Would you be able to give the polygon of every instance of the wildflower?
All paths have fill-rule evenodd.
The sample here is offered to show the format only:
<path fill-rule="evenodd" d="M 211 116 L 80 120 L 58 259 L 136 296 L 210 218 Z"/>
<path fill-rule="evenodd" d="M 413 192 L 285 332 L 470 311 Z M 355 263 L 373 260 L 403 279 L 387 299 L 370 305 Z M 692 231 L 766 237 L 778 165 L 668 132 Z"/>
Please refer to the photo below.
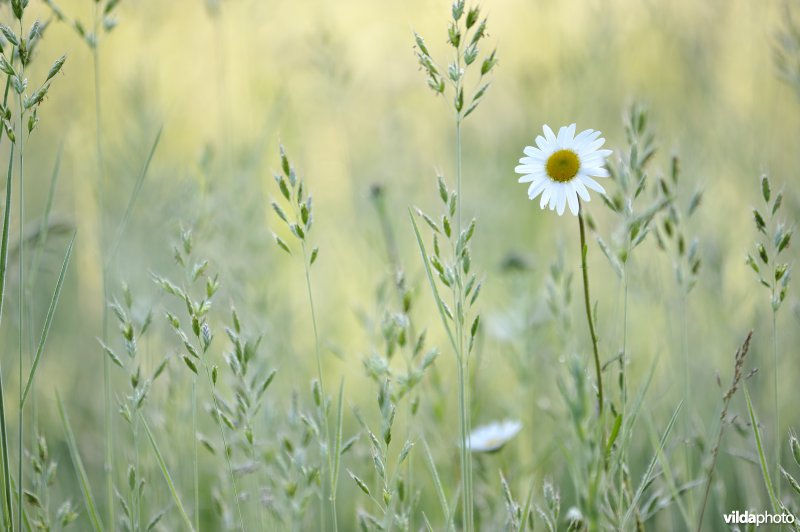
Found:
<path fill-rule="evenodd" d="M 522 425 L 519 421 L 513 420 L 506 420 L 502 422 L 495 422 L 478 427 L 470 433 L 467 445 L 470 451 L 475 452 L 495 452 L 499 450 L 521 430 Z"/>
<path fill-rule="evenodd" d="M 608 171 L 604 168 L 605 160 L 612 152 L 600 149 L 605 141 L 600 132 L 590 129 L 584 130 L 575 136 L 576 124 L 560 128 L 557 137 L 549 126 L 543 125 L 544 137 L 540 135 L 536 137 L 536 147 L 528 146 L 523 149 L 525 156 L 520 159 L 515 171 L 522 175 L 518 182 L 529 183 L 528 196 L 532 200 L 541 194 L 540 206 L 543 210 L 547 206 L 562 216 L 567 203 L 573 215 L 577 216 L 579 209 L 578 197 L 588 202 L 590 198 L 587 188 L 605 194 L 603 187 L 593 178 L 598 177 L 602 178 L 609 177 Z"/>

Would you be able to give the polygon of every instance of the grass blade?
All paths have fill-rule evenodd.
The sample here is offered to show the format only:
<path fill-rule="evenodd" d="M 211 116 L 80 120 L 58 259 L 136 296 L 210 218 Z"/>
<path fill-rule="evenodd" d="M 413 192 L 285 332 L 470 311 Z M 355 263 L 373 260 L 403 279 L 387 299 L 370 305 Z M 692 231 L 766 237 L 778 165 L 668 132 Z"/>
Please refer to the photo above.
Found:
<path fill-rule="evenodd" d="M 434 483 L 442 511 L 445 517 L 447 529 L 450 530 L 454 530 L 449 505 L 434 461 L 426 440 L 423 439 L 423 445 L 428 463 Z"/>
<path fill-rule="evenodd" d="M 771 504 L 774 512 L 779 514 L 779 505 L 776 497 L 774 488 L 770 477 L 761 439 L 760 432 L 748 390 L 745 385 L 743 389 L 745 395 L 751 424 L 757 448 L 762 475 L 769 495 Z"/>
<path fill-rule="evenodd" d="M 5 413 L 4 390 L 2 379 L 2 370 L 0 367 L 0 435 L 2 447 L 3 475 L 3 486 L 4 496 L 3 500 L 4 522 L 9 530 L 13 530 L 13 517 L 11 497 L 10 463 L 9 458 L 6 417 Z M 4 299 L 8 252 L 8 241 L 10 225 L 10 214 L 12 202 L 12 184 L 14 153 L 14 144 L 11 144 L 10 151 L 6 187 L 6 192 L 2 241 L 0 248 L 0 323 L 2 319 L 2 312 Z"/>
<path fill-rule="evenodd" d="M 433 278 L 426 250 L 420 233 L 412 212 L 409 207 L 409 214 L 423 261 L 427 277 L 443 324 L 445 328 L 452 346 L 457 353 L 460 352 L 448 322 L 443 303 L 440 297 Z"/>
<path fill-rule="evenodd" d="M 158 463 L 167 485 L 172 496 L 188 530 L 194 531 L 195 530 L 189 517 L 178 495 L 171 477 L 165 462 L 153 435 L 143 415 L 139 415 L 153 449 Z"/>
<path fill-rule="evenodd" d="M 127 205 L 116 231 L 114 238 L 111 243 L 105 260 L 104 269 L 108 268 L 110 263 L 114 256 L 127 226 L 131 214 L 142 187 L 161 137 L 163 130 L 163 126 L 159 128 L 144 165 L 141 172 L 135 184 Z"/>
<path fill-rule="evenodd" d="M 342 440 L 343 420 L 343 390 L 344 380 L 343 377 L 340 381 L 339 393 L 337 409 L 337 418 L 335 430 L 334 455 L 334 463 L 331 480 L 331 495 L 335 498 L 336 494 L 336 490 L 338 483 L 341 459 Z"/>
<path fill-rule="evenodd" d="M 673 427 L 684 402 L 681 401 L 676 408 L 659 442 L 657 451 L 650 462 L 639 486 L 623 518 L 620 528 L 625 529 L 628 521 L 632 516 L 645 489 L 649 482 L 655 468 L 659 453 L 662 452 Z"/>
<path fill-rule="evenodd" d="M 65 275 L 71 256 L 76 235 L 74 232 L 70 241 L 62 264 L 57 283 L 47 312 L 40 339 L 30 372 L 21 400 L 20 408 L 24 407 L 25 402 L 31 388 L 49 332 L 61 292 Z"/>
<path fill-rule="evenodd" d="M 103 526 L 98 515 L 94 499 L 85 469 L 79 453 L 78 447 L 61 398 L 57 393 L 57 403 L 59 414 L 63 427 L 73 465 L 79 478 L 81 488 L 90 521 L 95 532 L 100 532 L 104 530 Z"/>

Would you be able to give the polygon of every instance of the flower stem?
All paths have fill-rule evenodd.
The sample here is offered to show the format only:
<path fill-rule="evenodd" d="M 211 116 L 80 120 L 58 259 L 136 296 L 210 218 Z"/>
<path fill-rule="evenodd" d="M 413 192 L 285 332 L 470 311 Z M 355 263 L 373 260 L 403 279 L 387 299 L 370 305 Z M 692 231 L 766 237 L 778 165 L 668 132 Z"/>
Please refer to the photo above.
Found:
<path fill-rule="evenodd" d="M 590 299 L 588 275 L 586 258 L 588 249 L 586 243 L 582 204 L 580 205 L 578 215 L 580 235 L 581 251 L 581 262 L 584 292 L 584 300 L 588 326 L 592 343 L 594 357 L 597 386 L 598 413 L 602 418 L 604 400 L 601 367 L 598 349 L 596 332 L 592 315 Z"/>

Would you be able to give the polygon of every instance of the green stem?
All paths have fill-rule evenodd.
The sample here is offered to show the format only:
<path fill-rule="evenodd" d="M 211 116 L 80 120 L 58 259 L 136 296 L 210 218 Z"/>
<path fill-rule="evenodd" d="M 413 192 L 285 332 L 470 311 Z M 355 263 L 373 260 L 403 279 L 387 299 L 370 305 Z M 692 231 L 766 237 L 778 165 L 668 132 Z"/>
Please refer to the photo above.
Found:
<path fill-rule="evenodd" d="M 773 357 L 774 373 L 774 383 L 773 387 L 774 397 L 775 425 L 774 431 L 775 435 L 775 455 L 774 459 L 775 469 L 775 490 L 777 499 L 780 500 L 781 494 L 781 474 L 780 469 L 781 447 L 782 439 L 781 435 L 779 401 L 779 379 L 778 356 L 778 337 L 776 316 L 777 312 L 773 309 L 772 314 Z"/>
<path fill-rule="evenodd" d="M 580 205 L 578 214 L 580 235 L 581 251 L 581 261 L 584 292 L 584 300 L 588 326 L 592 343 L 594 358 L 597 385 L 598 415 L 602 418 L 604 399 L 601 368 L 597 339 L 591 308 L 587 264 L 587 253 L 588 249 L 586 243 L 582 204 Z"/>
<path fill-rule="evenodd" d="M 100 247 L 102 256 L 105 252 L 105 224 L 104 215 L 106 190 L 105 175 L 105 164 L 102 137 L 101 77 L 99 50 L 100 40 L 100 2 L 94 2 L 94 42 L 91 46 L 92 54 L 95 100 L 96 142 L 99 189 Z M 108 522 L 111 527 L 115 527 L 114 482 L 113 473 L 114 469 L 112 401 L 110 368 L 108 357 L 102 354 L 103 374 L 105 439 L 105 461 L 104 465 L 106 485 L 106 494 L 108 509 Z M 102 323 L 101 338 L 105 344 L 108 339 L 108 270 L 105 259 L 101 257 L 102 273 L 102 290 L 103 294 L 102 309 Z"/>
<path fill-rule="evenodd" d="M 469 371 L 468 354 L 464 354 L 464 306 L 463 287 L 459 276 L 454 286 L 454 295 L 456 314 L 457 351 L 458 366 L 459 400 L 461 435 L 461 462 L 464 504 L 462 509 L 465 531 L 470 532 L 474 529 L 472 466 L 468 442 L 471 424 L 469 390 Z M 461 236 L 462 216 L 462 197 L 461 193 L 462 171 L 462 150 L 461 133 L 462 117 L 459 111 L 456 116 L 455 134 L 456 162 L 456 227 L 455 234 L 457 238 Z M 460 91 L 460 83 L 456 84 L 456 94 Z M 459 51 L 459 64 L 461 55 Z"/>
<path fill-rule="evenodd" d="M 199 503 L 199 485 L 198 462 L 197 431 L 197 410 L 196 408 L 197 398 L 196 394 L 197 378 L 195 374 L 192 383 L 192 395 L 191 399 L 192 419 L 193 460 L 193 482 L 194 504 L 194 511 L 195 529 L 200 532 L 200 527 L 199 514 L 200 510 Z"/>
<path fill-rule="evenodd" d="M 208 364 L 205 358 L 206 354 L 204 350 L 202 360 L 208 380 L 210 393 L 212 398 L 215 410 L 215 415 L 223 444 L 223 452 L 226 458 L 227 467 L 231 479 L 234 497 L 240 524 L 240 530 L 245 531 L 243 516 L 241 508 L 239 492 L 228 449 L 227 439 L 225 436 L 223 424 L 221 417 L 221 411 L 215 390 L 215 387 Z"/>
<path fill-rule="evenodd" d="M 25 288 L 24 275 L 24 168 L 25 128 L 24 124 L 25 110 L 22 99 L 22 94 L 17 94 L 19 114 L 18 140 L 19 144 L 19 231 L 18 256 L 19 275 L 18 288 L 19 299 L 18 303 L 19 317 L 19 349 L 18 368 L 20 388 L 19 405 L 18 449 L 19 453 L 17 489 L 18 487 L 18 531 L 22 531 L 23 498 L 24 484 L 23 472 L 24 452 L 24 418 L 23 381 L 24 335 L 25 298 L 24 293 Z M 21 60 L 22 65 L 19 76 L 24 80 L 24 64 Z M 20 29 L 22 35 L 22 23 L 20 19 Z"/>
<path fill-rule="evenodd" d="M 307 291 L 309 301 L 314 337 L 316 361 L 321 398 L 321 413 L 323 428 L 325 435 L 325 465 L 327 466 L 328 484 L 331 492 L 329 496 L 334 531 L 338 530 L 338 524 L 334 485 L 333 470 L 331 460 L 331 440 L 328 420 L 327 403 L 327 397 L 324 386 L 322 368 L 321 353 L 315 307 L 310 275 L 310 263 L 305 241 L 301 241 L 301 245 L 304 262 L 304 268 Z"/>

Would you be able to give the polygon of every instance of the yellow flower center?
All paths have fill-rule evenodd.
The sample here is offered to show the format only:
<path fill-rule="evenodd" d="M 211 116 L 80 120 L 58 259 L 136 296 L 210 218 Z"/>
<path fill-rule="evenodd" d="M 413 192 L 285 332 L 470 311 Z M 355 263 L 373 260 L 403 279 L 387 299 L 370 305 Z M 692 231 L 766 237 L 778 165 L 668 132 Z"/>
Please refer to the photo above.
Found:
<path fill-rule="evenodd" d="M 546 165 L 546 171 L 549 177 L 555 181 L 560 182 L 567 182 L 573 179 L 578 172 L 580 167 L 580 162 L 576 153 L 571 150 L 566 149 L 562 149 L 553 153 L 548 159 Z"/>

